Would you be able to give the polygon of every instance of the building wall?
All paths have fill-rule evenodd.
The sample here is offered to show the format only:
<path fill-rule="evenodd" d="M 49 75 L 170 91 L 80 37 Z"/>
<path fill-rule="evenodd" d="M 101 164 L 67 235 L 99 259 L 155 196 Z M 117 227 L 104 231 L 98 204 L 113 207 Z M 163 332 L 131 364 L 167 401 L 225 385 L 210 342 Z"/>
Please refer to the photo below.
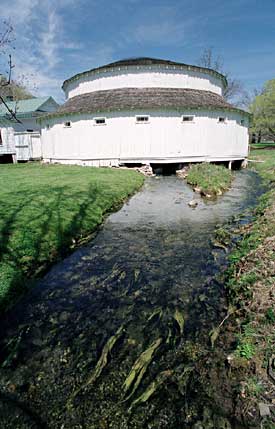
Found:
<path fill-rule="evenodd" d="M 41 137 L 40 132 L 16 132 L 14 135 L 17 161 L 40 160 L 42 158 Z"/>
<path fill-rule="evenodd" d="M 4 126 L 0 126 L 2 141 L 2 145 L 0 145 L 0 155 L 15 154 L 15 145 L 13 128 L 12 127 Z"/>
<path fill-rule="evenodd" d="M 171 111 L 167 112 L 159 111 L 137 111 L 135 112 L 122 112 L 99 114 L 94 117 L 106 117 L 106 125 L 95 125 L 92 115 L 80 115 L 63 118 L 53 118 L 47 121 L 50 128 L 46 130 L 46 122 L 42 125 L 42 154 L 45 161 L 72 163 L 78 163 L 84 165 L 116 165 L 120 162 L 191 162 L 207 160 L 211 161 L 239 159 L 244 159 L 248 152 L 248 118 L 237 112 L 211 111 Z M 149 123 L 137 124 L 135 118 L 135 114 L 150 114 Z M 182 123 L 182 115 L 194 115 L 194 123 Z M 226 123 L 218 123 L 218 116 L 227 117 Z M 62 124 L 66 121 L 71 121 L 71 127 L 67 128 Z M 241 125 L 242 118 L 246 123 Z"/>
<path fill-rule="evenodd" d="M 81 94 L 101 90 L 106 90 L 118 88 L 133 87 L 157 87 L 180 88 L 189 88 L 203 90 L 208 90 L 216 93 L 222 96 L 223 87 L 223 83 L 221 79 L 214 75 L 191 70 L 174 66 L 168 66 L 158 65 L 156 66 L 130 66 L 103 71 L 93 72 L 89 75 L 83 76 L 67 84 L 65 90 L 66 98 L 70 98 Z"/>
<path fill-rule="evenodd" d="M 41 128 L 39 123 L 36 122 L 36 118 L 31 118 L 29 119 L 20 119 L 22 123 L 17 123 L 13 122 L 12 126 L 8 125 L 4 125 L 0 126 L 2 136 L 3 146 L 0 145 L 0 155 L 5 154 L 15 154 L 17 161 L 26 161 L 30 159 L 41 159 L 41 151 L 40 132 Z M 34 131 L 32 133 L 26 132 L 27 129 L 31 129 Z"/>
<path fill-rule="evenodd" d="M 13 122 L 1 119 L 0 126 L 2 141 L 2 145 L 0 145 L 0 155 L 8 155 L 10 154 L 15 155 L 15 159 L 19 161 L 26 161 L 30 159 L 41 159 L 42 154 L 41 149 L 41 138 L 40 136 L 41 126 L 36 117 L 24 118 L 19 118 L 21 122 Z M 41 107 L 42 110 L 46 112 L 55 112 L 59 105 L 52 99 L 48 99 Z M 34 132 L 27 132 L 27 130 L 31 130 Z"/>
<path fill-rule="evenodd" d="M 12 125 L 14 129 L 15 132 L 25 132 L 28 130 L 26 129 L 31 129 L 34 131 L 39 131 L 40 133 L 40 123 L 37 122 L 35 116 L 34 118 L 24 119 L 25 118 L 20 118 L 21 123 L 15 123 L 15 121 Z"/>

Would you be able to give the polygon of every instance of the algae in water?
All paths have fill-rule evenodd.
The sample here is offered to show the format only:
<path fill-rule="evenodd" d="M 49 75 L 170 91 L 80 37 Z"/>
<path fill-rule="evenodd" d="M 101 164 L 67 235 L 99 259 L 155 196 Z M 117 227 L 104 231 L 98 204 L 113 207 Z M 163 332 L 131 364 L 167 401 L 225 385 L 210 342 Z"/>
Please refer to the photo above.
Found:
<path fill-rule="evenodd" d="M 123 389 L 126 394 L 133 385 L 132 391 L 125 400 L 128 400 L 134 393 L 137 389 L 147 369 L 147 368 L 151 361 L 155 352 L 162 342 L 162 338 L 159 338 L 149 346 L 138 358 L 135 362 L 132 368 L 123 385 Z"/>
<path fill-rule="evenodd" d="M 110 355 L 111 351 L 118 340 L 121 336 L 123 332 L 124 326 L 122 325 L 116 332 L 113 336 L 111 336 L 103 348 L 101 355 L 98 361 L 94 370 L 86 382 L 77 389 L 72 395 L 69 401 L 70 404 L 74 399 L 80 392 L 83 389 L 89 385 L 92 385 L 102 373 L 102 371 L 107 364 L 108 360 L 108 356 Z"/>

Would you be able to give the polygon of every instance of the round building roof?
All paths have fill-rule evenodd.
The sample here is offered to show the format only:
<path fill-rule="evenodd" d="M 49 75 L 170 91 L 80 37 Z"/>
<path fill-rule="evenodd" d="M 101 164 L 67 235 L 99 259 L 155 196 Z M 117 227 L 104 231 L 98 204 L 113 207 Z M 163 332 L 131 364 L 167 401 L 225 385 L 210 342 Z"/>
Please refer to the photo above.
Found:
<path fill-rule="evenodd" d="M 124 88 L 96 91 L 75 96 L 67 100 L 58 110 L 43 117 L 43 119 L 52 117 L 85 113 L 92 113 L 114 111 L 128 111 L 142 109 L 165 110 L 196 109 L 227 110 L 240 112 L 244 114 L 248 113 L 231 105 L 221 96 L 210 91 L 178 88 L 153 88 Z"/>
<path fill-rule="evenodd" d="M 133 58 L 125 59 L 114 62 L 95 68 L 77 74 L 69 78 L 63 82 L 62 89 L 65 90 L 66 86 L 71 82 L 80 78 L 100 71 L 104 71 L 110 69 L 133 66 L 143 66 L 162 65 L 174 67 L 196 71 L 213 75 L 221 79 L 225 88 L 227 86 L 227 82 L 226 77 L 222 74 L 212 69 L 173 61 L 168 60 L 145 57 L 139 57 L 137 58 Z"/>

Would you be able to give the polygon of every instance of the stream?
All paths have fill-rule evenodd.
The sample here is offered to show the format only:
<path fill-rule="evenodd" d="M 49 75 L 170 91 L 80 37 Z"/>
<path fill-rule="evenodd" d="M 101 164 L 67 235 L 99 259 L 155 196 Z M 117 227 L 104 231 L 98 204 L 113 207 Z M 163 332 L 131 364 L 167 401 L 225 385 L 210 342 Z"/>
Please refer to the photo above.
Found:
<path fill-rule="evenodd" d="M 214 201 L 202 200 L 184 181 L 173 176 L 160 176 L 147 178 L 141 191 L 135 195 L 117 212 L 109 216 L 93 240 L 53 267 L 1 322 L 0 339 L 0 428 L 116 429 L 139 428 L 235 428 L 229 416 L 224 417 L 211 401 L 211 391 L 199 381 L 198 368 L 200 362 L 207 362 L 211 353 L 209 333 L 226 315 L 226 303 L 224 289 L 215 277 L 226 268 L 226 252 L 222 249 L 214 248 L 212 243 L 217 225 L 223 225 L 255 205 L 261 192 L 260 178 L 250 171 L 234 172 L 235 178 L 231 190 Z M 198 205 L 195 209 L 188 206 L 188 201 L 198 199 Z M 209 425 L 203 425 L 207 412 Z M 242 222 L 246 222 L 250 215 L 244 215 Z"/>

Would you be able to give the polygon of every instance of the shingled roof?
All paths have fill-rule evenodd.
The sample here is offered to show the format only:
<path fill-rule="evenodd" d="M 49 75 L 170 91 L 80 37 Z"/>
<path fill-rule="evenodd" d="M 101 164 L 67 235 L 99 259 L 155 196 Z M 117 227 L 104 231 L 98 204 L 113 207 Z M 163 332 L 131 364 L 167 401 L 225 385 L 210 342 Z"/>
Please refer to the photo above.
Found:
<path fill-rule="evenodd" d="M 93 113 L 113 111 L 131 111 L 142 109 L 152 109 L 156 110 L 169 109 L 175 110 L 184 109 L 202 109 L 238 111 L 247 114 L 246 112 L 236 108 L 230 104 L 221 96 L 213 92 L 201 90 L 176 88 L 124 88 L 98 91 L 82 94 L 69 99 L 56 111 L 43 117 L 43 119 L 52 117 L 85 113 Z"/>
<path fill-rule="evenodd" d="M 68 83 L 78 79 L 83 76 L 85 76 L 102 71 L 111 69 L 118 68 L 133 66 L 151 66 L 164 65 L 168 67 L 177 67 L 195 71 L 198 71 L 202 73 L 207 73 L 215 76 L 221 79 L 225 87 L 227 86 L 227 80 L 225 76 L 215 70 L 209 68 L 177 62 L 169 60 L 160 59 L 145 57 L 139 57 L 137 58 L 130 58 L 121 60 L 114 62 L 95 68 L 79 73 L 64 81 L 62 88 L 65 89 Z"/>

